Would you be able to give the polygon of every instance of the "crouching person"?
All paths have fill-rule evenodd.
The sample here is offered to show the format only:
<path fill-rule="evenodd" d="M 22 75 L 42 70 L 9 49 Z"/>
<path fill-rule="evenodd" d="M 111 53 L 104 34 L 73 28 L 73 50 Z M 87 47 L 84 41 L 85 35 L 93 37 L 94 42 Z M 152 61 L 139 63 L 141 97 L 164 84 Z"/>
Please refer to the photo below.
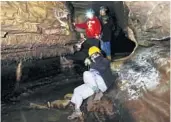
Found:
<path fill-rule="evenodd" d="M 75 88 L 74 91 L 71 101 L 75 106 L 75 111 L 71 114 L 73 115 L 68 116 L 68 119 L 74 119 L 82 116 L 82 112 L 81 112 L 80 108 L 84 99 L 86 99 L 91 96 L 95 94 L 95 100 L 100 100 L 103 95 L 104 92 L 112 85 L 114 77 L 113 79 L 113 77 L 112 72 L 110 68 L 110 61 L 102 56 L 101 52 L 99 48 L 95 46 L 89 48 L 89 56 L 91 60 L 90 68 L 89 71 L 85 71 L 83 74 L 83 76 L 84 84 L 81 85 Z"/>

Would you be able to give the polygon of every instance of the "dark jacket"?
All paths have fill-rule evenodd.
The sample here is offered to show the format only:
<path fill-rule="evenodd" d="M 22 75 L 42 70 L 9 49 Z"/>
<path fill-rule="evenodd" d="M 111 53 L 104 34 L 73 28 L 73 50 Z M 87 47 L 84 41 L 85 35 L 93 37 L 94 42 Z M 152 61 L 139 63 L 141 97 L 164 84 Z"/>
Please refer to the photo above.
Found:
<path fill-rule="evenodd" d="M 114 77 L 111 70 L 110 65 L 110 61 L 102 56 L 97 57 L 95 60 L 96 61 L 92 63 L 90 67 L 92 69 L 94 69 L 98 71 L 102 77 L 105 82 L 106 86 L 109 88 L 114 82 Z"/>
<path fill-rule="evenodd" d="M 76 60 L 83 61 L 88 57 L 88 51 L 90 47 L 95 46 L 99 47 L 100 45 L 100 41 L 98 39 L 90 38 L 86 40 L 85 39 L 84 43 L 83 43 L 80 51 L 74 53 L 74 55 L 68 57 L 68 59 Z"/>
<path fill-rule="evenodd" d="M 103 16 L 105 17 L 101 16 L 100 17 L 99 16 L 102 27 L 102 41 L 106 42 L 107 41 L 111 41 L 112 37 L 112 33 L 114 32 L 114 26 L 115 28 L 114 23 L 114 22 L 111 16 Z M 107 23 L 104 23 L 104 22 L 105 18 Z"/>

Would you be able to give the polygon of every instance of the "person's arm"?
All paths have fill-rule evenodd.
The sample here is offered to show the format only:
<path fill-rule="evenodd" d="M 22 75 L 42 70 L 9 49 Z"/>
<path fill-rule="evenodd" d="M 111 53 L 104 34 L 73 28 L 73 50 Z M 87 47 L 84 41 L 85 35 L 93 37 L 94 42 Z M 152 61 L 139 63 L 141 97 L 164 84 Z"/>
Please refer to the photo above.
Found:
<path fill-rule="evenodd" d="M 75 23 L 75 27 L 84 29 L 87 28 L 87 23 L 85 21 L 84 23 L 76 24 Z"/>

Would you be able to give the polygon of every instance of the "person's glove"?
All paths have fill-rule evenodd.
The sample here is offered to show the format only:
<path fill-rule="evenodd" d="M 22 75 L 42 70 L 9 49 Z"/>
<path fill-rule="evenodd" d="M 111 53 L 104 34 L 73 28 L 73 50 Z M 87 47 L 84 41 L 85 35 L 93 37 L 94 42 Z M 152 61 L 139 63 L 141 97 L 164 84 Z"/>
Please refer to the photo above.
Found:
<path fill-rule="evenodd" d="M 85 66 L 90 66 L 91 64 L 91 60 L 88 58 L 87 57 L 84 61 Z"/>

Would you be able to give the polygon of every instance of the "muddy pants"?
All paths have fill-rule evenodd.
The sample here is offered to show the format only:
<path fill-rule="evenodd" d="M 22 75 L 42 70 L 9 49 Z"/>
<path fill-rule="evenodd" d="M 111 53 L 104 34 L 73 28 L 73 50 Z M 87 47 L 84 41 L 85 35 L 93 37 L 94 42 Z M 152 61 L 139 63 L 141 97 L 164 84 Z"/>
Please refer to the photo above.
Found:
<path fill-rule="evenodd" d="M 80 109 L 80 107 L 84 99 L 86 99 L 91 96 L 97 91 L 100 90 L 101 92 L 105 92 L 107 89 L 107 87 L 103 79 L 99 74 L 99 73 L 94 70 L 89 70 L 91 71 L 85 71 L 83 75 L 84 84 L 81 85 L 75 88 L 74 91 L 71 101 L 71 102 L 75 104 L 75 109 Z"/>

